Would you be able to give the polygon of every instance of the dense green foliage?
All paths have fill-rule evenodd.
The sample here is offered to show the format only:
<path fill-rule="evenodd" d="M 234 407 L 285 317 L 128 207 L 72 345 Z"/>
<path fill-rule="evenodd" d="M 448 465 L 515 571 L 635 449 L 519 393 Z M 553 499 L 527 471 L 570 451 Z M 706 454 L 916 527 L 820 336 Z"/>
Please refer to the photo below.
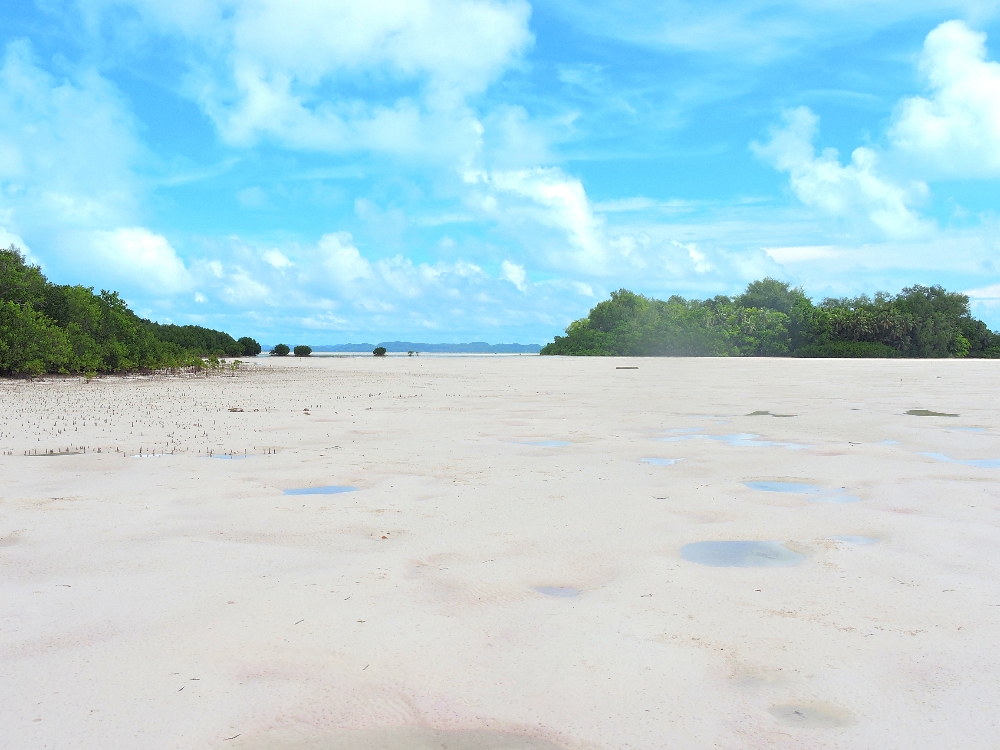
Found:
<path fill-rule="evenodd" d="M 193 325 L 179 326 L 171 324 L 164 324 L 143 320 L 144 325 L 152 332 L 157 339 L 177 344 L 184 350 L 206 354 L 213 354 L 233 357 L 244 356 L 255 356 L 260 353 L 261 347 L 254 339 L 247 337 L 236 340 L 227 333 Z"/>
<path fill-rule="evenodd" d="M 652 299 L 621 289 L 593 308 L 587 317 L 570 323 L 565 336 L 558 336 L 540 352 L 553 355 L 642 356 L 783 356 L 822 357 L 1000 357 L 1000 334 L 990 331 L 984 323 L 971 316 L 967 295 L 948 292 L 939 286 L 912 286 L 894 296 L 881 292 L 872 297 L 826 299 L 816 306 L 799 288 L 768 278 L 750 283 L 744 293 L 734 298 L 720 296 L 705 300 L 688 300 L 675 295 L 665 301 Z"/>
<path fill-rule="evenodd" d="M 257 341 L 250 337 L 242 337 L 236 341 L 242 349 L 243 356 L 256 356 L 260 354 L 262 350 L 261 346 Z"/>
<path fill-rule="evenodd" d="M 287 345 L 279 343 L 273 347 L 270 353 L 273 356 L 283 357 L 288 355 L 291 350 Z"/>
<path fill-rule="evenodd" d="M 81 373 L 88 374 L 157 369 L 202 364 L 201 356 L 245 354 L 244 348 L 226 334 L 195 326 L 163 326 L 137 317 L 115 293 L 102 290 L 98 296 L 88 287 L 51 284 L 38 267 L 28 264 L 15 246 L 0 250 L 0 375 L 41 375 L 47 373 Z"/>
<path fill-rule="evenodd" d="M 303 345 L 296 345 L 293 350 L 294 356 L 299 357 L 303 357 L 310 356 L 312 352 L 311 346 Z"/>
<path fill-rule="evenodd" d="M 382 357 L 386 356 L 387 349 L 383 346 L 379 346 L 372 350 L 375 357 Z"/>

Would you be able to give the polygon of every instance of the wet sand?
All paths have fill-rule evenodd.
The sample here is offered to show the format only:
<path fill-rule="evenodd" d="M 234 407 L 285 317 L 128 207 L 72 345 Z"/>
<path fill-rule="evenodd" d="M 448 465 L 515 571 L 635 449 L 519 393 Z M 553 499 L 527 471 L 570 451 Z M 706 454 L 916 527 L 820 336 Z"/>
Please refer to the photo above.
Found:
<path fill-rule="evenodd" d="M 266 360 L 229 375 L 0 383 L 0 570 L 0 746 L 14 748 L 240 748 L 258 750 L 551 750 L 634 748 L 994 748 L 1000 743 L 995 708 L 1000 699 L 1000 397 L 995 386 L 1000 362 L 927 361 L 647 360 L 423 356 Z M 699 562 L 681 555 L 686 545 L 722 541 L 770 543 Z"/>

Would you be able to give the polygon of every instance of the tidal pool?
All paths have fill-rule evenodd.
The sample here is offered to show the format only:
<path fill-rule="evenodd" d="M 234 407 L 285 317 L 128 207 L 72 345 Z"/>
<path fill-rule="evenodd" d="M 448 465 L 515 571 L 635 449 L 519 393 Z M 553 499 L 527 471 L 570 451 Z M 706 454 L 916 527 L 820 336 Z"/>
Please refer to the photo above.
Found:
<path fill-rule="evenodd" d="M 357 491 L 358 488 L 353 486 L 342 486 L 335 485 L 331 486 L 326 486 L 307 488 L 287 489 L 282 492 L 286 495 L 300 495 L 323 494 L 335 494 L 347 492 Z"/>
<path fill-rule="evenodd" d="M 799 704 L 786 704 L 773 706 L 768 711 L 781 724 L 796 727 L 821 729 L 826 728 L 836 728 L 846 726 L 851 723 L 850 714 L 842 708 L 821 702 L 810 702 Z"/>
<path fill-rule="evenodd" d="M 691 543 L 681 548 L 681 555 L 684 560 L 707 566 L 720 567 L 787 567 L 796 565 L 804 559 L 804 555 L 793 551 L 776 541 L 741 541 L 707 541 Z"/>
<path fill-rule="evenodd" d="M 944 462 L 957 463 L 984 469 L 1000 468 L 1000 459 L 954 459 L 940 453 L 928 452 L 918 454 Z"/>
<path fill-rule="evenodd" d="M 673 464 L 682 459 L 674 459 L 651 457 L 641 458 L 640 461 L 647 464 L 659 466 L 668 466 Z"/>
<path fill-rule="evenodd" d="M 813 494 L 822 492 L 824 490 L 820 486 L 811 484 L 782 481 L 754 481 L 750 482 L 744 482 L 745 486 L 751 489 L 759 491 L 805 494 Z"/>
<path fill-rule="evenodd" d="M 720 441 L 735 447 L 781 447 L 791 450 L 799 450 L 810 447 L 809 445 L 762 440 L 759 435 L 747 433 L 736 433 L 723 435 L 691 434 L 673 437 L 655 438 L 660 441 L 673 442 L 702 438 L 715 441 Z"/>
<path fill-rule="evenodd" d="M 535 587 L 535 591 L 546 596 L 564 598 L 570 598 L 578 596 L 581 592 L 578 589 L 570 587 L 548 586 Z"/>
<path fill-rule="evenodd" d="M 878 538 L 864 536 L 844 535 L 828 537 L 829 540 L 845 542 L 845 543 L 857 545 L 872 545 L 878 543 Z"/>
<path fill-rule="evenodd" d="M 849 503 L 859 502 L 860 498 L 845 493 L 842 488 L 828 489 L 818 485 L 780 481 L 756 481 L 752 482 L 744 482 L 744 486 L 756 491 L 801 494 L 810 495 L 809 501 L 814 502 Z"/>

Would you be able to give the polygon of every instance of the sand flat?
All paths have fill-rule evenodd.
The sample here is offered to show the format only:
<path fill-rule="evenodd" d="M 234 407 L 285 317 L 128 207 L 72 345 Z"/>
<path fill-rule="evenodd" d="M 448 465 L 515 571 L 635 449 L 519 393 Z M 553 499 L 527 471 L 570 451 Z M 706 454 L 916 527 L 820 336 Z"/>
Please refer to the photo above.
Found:
<path fill-rule="evenodd" d="M 1000 699 L 1000 470 L 984 463 L 1000 458 L 996 362 L 423 357 L 265 359 L 231 376 L 1 382 L 0 599 L 0 746 L 16 748 L 259 748 L 296 750 L 665 748 L 995 748 L 1000 740 L 994 709 Z M 766 541 L 791 551 L 789 566 L 705 566 L 681 557 L 685 545 L 715 541 Z M 812 502 L 808 494 L 754 491 L 747 482 L 787 482 L 818 486 L 859 498 L 853 503 Z M 350 492 L 284 494 L 285 489 L 356 487 Z M 959 417 L 907 415 L 914 409 Z"/>

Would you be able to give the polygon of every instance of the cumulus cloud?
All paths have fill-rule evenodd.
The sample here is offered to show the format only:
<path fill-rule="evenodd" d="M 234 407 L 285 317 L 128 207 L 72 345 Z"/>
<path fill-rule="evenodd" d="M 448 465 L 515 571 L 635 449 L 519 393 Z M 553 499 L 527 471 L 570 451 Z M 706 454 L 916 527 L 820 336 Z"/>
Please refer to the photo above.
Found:
<path fill-rule="evenodd" d="M 290 259 L 280 251 L 276 249 L 271 249 L 262 253 L 261 256 L 266 263 L 276 269 L 280 270 L 294 265 Z"/>
<path fill-rule="evenodd" d="M 927 236 L 936 229 L 933 223 L 921 217 L 917 209 L 931 195 L 927 182 L 939 179 L 995 178 L 1000 176 L 1000 63 L 987 59 L 986 34 L 971 30 L 964 21 L 953 20 L 940 24 L 926 36 L 918 67 L 926 82 L 929 94 L 904 98 L 898 104 L 886 134 L 887 147 L 879 151 L 870 147 L 855 148 L 848 163 L 842 164 L 836 149 L 825 149 L 818 156 L 813 145 L 819 119 L 806 106 L 784 112 L 784 124 L 772 129 L 768 144 L 752 143 L 753 151 L 790 177 L 790 188 L 802 202 L 830 215 L 851 220 L 863 219 L 877 227 L 891 240 Z"/>
<path fill-rule="evenodd" d="M 213 120 L 223 138 L 236 145 L 250 145 L 263 135 L 294 147 L 338 151 L 358 148 L 403 153 L 476 146 L 476 119 L 466 107 L 466 98 L 482 91 L 518 58 L 533 41 L 528 25 L 530 6 L 523 0 L 263 0 L 239 2 L 204 0 L 194 3 L 164 3 L 153 0 L 132 0 L 131 4 L 151 27 L 192 46 L 192 55 L 185 90 Z M 118 0 L 92 0 L 85 4 L 96 23 Z M 390 81 L 399 93 L 387 96 L 373 81 Z"/>
<path fill-rule="evenodd" d="M 501 263 L 501 277 L 512 283 L 520 292 L 526 292 L 526 272 L 524 267 L 507 260 Z"/>
<path fill-rule="evenodd" d="M 913 237 L 926 233 L 930 227 L 914 209 L 914 205 L 925 199 L 929 192 L 926 183 L 915 181 L 902 184 L 879 173 L 879 154 L 869 147 L 858 147 L 852 153 L 850 162 L 842 165 L 836 149 L 826 148 L 817 156 L 813 144 L 819 119 L 808 107 L 799 107 L 783 113 L 784 125 L 771 129 L 771 141 L 765 144 L 753 143 L 752 148 L 756 154 L 790 176 L 790 186 L 798 198 L 807 205 L 816 207 L 831 215 L 846 218 L 864 217 L 891 238 Z"/>
<path fill-rule="evenodd" d="M 609 243 L 602 218 L 594 214 L 582 183 L 555 167 L 539 169 L 486 172 L 469 172 L 465 174 L 466 183 L 486 188 L 486 193 L 479 193 L 476 198 L 480 210 L 500 221 L 522 225 L 526 222 L 556 230 L 561 241 L 549 244 L 548 262 L 556 266 L 602 274 L 606 270 Z"/>
<path fill-rule="evenodd" d="M 129 110 L 114 87 L 93 70 L 83 69 L 71 78 L 53 76 L 38 65 L 30 44 L 24 40 L 7 44 L 0 70 L 0 222 L 11 232 L 29 237 L 51 239 L 56 232 L 69 229 L 109 228 L 129 221 L 136 208 L 136 196 L 141 190 L 132 170 L 142 154 Z"/>
<path fill-rule="evenodd" d="M 973 31 L 963 21 L 944 22 L 927 35 L 919 65 L 930 90 L 929 96 L 906 97 L 899 105 L 889 135 L 893 147 L 907 158 L 918 160 L 921 167 L 936 176 L 964 178 L 969 177 L 995 177 L 1000 175 L 1000 63 L 987 60 L 986 34 Z"/>
<path fill-rule="evenodd" d="M 91 236 L 92 257 L 103 269 L 108 278 L 126 282 L 131 286 L 140 288 L 154 295 L 168 295 L 190 289 L 193 283 L 190 272 L 165 237 L 142 227 L 130 227 L 107 231 L 94 231 Z"/>
<path fill-rule="evenodd" d="M 322 264 L 328 273 L 331 281 L 342 290 L 347 290 L 356 282 L 368 280 L 373 276 L 372 266 L 368 260 L 364 259 L 355 245 L 351 234 L 347 232 L 337 232 L 324 235 L 320 240 L 317 247 Z"/>

